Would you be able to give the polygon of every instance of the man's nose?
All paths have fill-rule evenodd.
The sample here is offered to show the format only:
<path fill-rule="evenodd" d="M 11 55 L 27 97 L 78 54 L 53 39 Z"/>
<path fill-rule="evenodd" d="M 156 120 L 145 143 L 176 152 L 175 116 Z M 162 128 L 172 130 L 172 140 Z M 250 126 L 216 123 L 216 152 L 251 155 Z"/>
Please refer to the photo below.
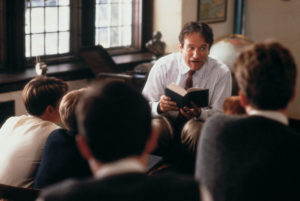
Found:
<path fill-rule="evenodd" d="M 201 52 L 197 49 L 196 48 L 193 52 L 193 57 L 197 57 L 195 58 L 199 57 L 200 53 Z"/>

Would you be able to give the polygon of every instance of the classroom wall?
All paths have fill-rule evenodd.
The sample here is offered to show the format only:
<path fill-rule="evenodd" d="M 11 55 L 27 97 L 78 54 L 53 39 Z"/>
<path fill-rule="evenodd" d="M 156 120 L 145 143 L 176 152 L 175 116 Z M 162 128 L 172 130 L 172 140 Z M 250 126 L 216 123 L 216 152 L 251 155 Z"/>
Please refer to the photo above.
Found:
<path fill-rule="evenodd" d="M 197 21 L 197 12 L 198 0 L 154 0 L 154 14 L 153 27 L 154 31 L 160 30 L 163 36 L 162 39 L 166 44 L 166 52 L 168 53 L 178 51 L 179 47 L 178 36 L 181 29 L 184 24 L 190 21 Z M 210 25 L 214 32 L 215 38 L 216 38 L 233 33 L 234 15 L 234 4 L 235 0 L 227 0 L 227 18 L 225 22 L 211 23 Z"/>
<path fill-rule="evenodd" d="M 300 11 L 299 13 L 300 5 L 300 0 L 263 0 L 257 1 L 249 0 L 245 0 L 244 34 L 250 38 L 254 41 L 259 42 L 263 41 L 267 39 L 272 39 L 280 41 L 284 45 L 290 49 L 295 58 L 296 62 L 298 66 L 298 79 L 296 87 L 296 96 L 294 101 L 290 105 L 288 109 L 288 115 L 292 118 L 300 119 L 300 109 L 299 105 L 300 101 L 300 43 Z"/>

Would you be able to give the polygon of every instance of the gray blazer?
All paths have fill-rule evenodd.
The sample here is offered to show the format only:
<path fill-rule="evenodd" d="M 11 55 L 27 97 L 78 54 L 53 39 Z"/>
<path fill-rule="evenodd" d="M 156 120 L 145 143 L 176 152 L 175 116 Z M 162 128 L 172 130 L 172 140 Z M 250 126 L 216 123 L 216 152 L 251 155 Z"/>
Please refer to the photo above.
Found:
<path fill-rule="evenodd" d="M 211 192 L 215 201 L 251 201 L 300 200 L 300 162 L 299 158 L 300 154 L 300 135 L 286 126 L 278 122 L 259 116 L 241 117 L 237 117 L 222 115 L 217 115 L 207 120 L 203 128 L 198 145 L 195 175 L 197 179 L 200 179 L 202 184 L 206 185 Z"/>

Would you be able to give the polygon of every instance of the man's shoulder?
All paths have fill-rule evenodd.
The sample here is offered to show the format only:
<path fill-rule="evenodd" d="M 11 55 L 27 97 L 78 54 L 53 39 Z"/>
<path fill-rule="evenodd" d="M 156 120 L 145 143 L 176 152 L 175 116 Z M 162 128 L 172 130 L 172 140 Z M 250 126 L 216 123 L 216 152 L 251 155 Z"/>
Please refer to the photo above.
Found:
<path fill-rule="evenodd" d="M 172 173 L 167 173 L 154 175 L 150 177 L 148 177 L 148 180 L 152 182 L 162 183 L 164 182 L 173 185 L 179 185 L 177 186 L 186 185 L 194 185 L 198 186 L 198 182 L 192 177 L 186 175 L 176 174 L 178 173 L 174 173 L 170 172 Z M 161 184 L 163 185 L 165 184 Z"/>
<path fill-rule="evenodd" d="M 174 65 L 174 63 L 180 64 L 179 63 L 182 57 L 181 53 L 177 52 L 175 53 L 171 53 L 160 58 L 155 62 L 155 66 L 156 65 L 164 66 L 162 65 L 169 66 Z"/>
<path fill-rule="evenodd" d="M 205 124 L 218 124 L 218 122 L 223 124 L 219 124 L 223 126 L 225 125 L 230 122 L 234 123 L 237 122 L 238 122 L 245 119 L 246 117 L 242 115 L 239 116 L 235 115 L 218 114 L 215 115 L 213 115 L 206 120 Z"/>
<path fill-rule="evenodd" d="M 80 192 L 81 185 L 79 181 L 75 180 L 71 179 L 73 180 L 67 180 L 63 182 L 56 184 L 44 189 L 43 190 L 40 194 L 38 199 L 36 200 L 40 201 L 47 200 L 52 201 L 57 200 L 72 200 L 70 199 L 66 199 L 66 197 L 70 197 L 74 194 L 77 194 L 78 190 Z"/>
<path fill-rule="evenodd" d="M 62 184 L 56 185 L 45 190 L 41 193 L 39 201 L 45 200 L 49 201 L 54 200 L 85 200 L 87 199 L 92 200 L 109 198 L 112 200 L 117 200 L 122 197 L 123 200 L 139 200 L 143 198 L 146 200 L 163 200 L 156 196 L 165 197 L 169 194 L 167 189 L 172 190 L 173 194 L 182 194 L 182 196 L 194 196 L 197 201 L 200 193 L 198 184 L 194 179 L 176 175 L 147 176 L 148 175 L 137 173 L 124 174 L 111 176 L 100 179 L 91 179 L 79 182 L 74 180 L 63 182 Z M 165 190 L 165 195 L 157 195 L 153 193 L 163 194 Z"/>
<path fill-rule="evenodd" d="M 68 130 L 67 130 L 63 128 L 58 128 L 54 130 L 53 130 L 48 137 L 48 140 L 55 140 L 70 141 L 74 141 L 76 134 L 75 132 Z"/>
<path fill-rule="evenodd" d="M 31 125 L 35 120 L 35 118 L 33 116 L 29 115 L 22 115 L 18 116 L 13 116 L 8 118 L 4 123 L 1 128 L 1 132 L 2 130 L 6 132 L 11 132 L 16 129 L 21 128 L 26 126 L 27 127 Z"/>
<path fill-rule="evenodd" d="M 229 74 L 231 73 L 230 69 L 227 65 L 216 59 L 209 56 L 208 59 L 208 64 L 211 70 L 216 71 L 222 74 Z"/>
<path fill-rule="evenodd" d="M 210 117 L 206 120 L 204 125 L 202 129 L 201 136 L 206 139 L 214 139 L 221 135 L 222 135 L 227 132 L 231 133 L 232 134 L 240 131 L 240 127 L 243 128 L 242 125 L 244 124 L 243 122 L 247 121 L 247 117 L 246 116 L 242 116 L 221 114 L 215 114 Z"/>
<path fill-rule="evenodd" d="M 62 149 L 69 149 L 74 147 L 76 143 L 75 142 L 75 134 L 74 134 L 70 131 L 66 130 L 62 128 L 58 128 L 58 129 L 53 130 L 49 135 L 46 142 L 45 148 L 46 150 L 49 146 L 52 150 L 52 148 L 58 147 Z"/>
<path fill-rule="evenodd" d="M 221 135 L 228 132 L 228 136 L 240 135 L 240 133 L 243 133 L 243 136 L 256 136 L 260 138 L 275 136 L 279 138 L 287 140 L 294 139 L 298 142 L 300 142 L 300 134 L 299 134 L 287 126 L 277 121 L 273 120 L 260 116 L 252 115 L 254 116 L 235 116 L 229 115 L 219 114 L 211 117 L 207 119 L 206 123 L 204 124 L 203 133 L 207 133 L 208 136 Z"/>

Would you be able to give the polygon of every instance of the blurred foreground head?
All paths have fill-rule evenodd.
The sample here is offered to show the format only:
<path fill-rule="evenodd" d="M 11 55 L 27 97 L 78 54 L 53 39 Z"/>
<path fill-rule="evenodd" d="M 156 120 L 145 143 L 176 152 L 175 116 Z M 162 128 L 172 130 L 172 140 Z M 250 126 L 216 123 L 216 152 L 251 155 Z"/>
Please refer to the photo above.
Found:
<path fill-rule="evenodd" d="M 94 157 L 101 162 L 105 163 L 114 161 L 131 156 L 137 156 L 143 153 L 147 141 L 150 136 L 151 130 L 151 113 L 149 105 L 145 98 L 136 90 L 121 82 L 115 82 L 107 81 L 105 82 L 97 82 L 91 87 L 88 90 L 79 102 L 76 112 L 79 133 L 84 136 L 91 151 Z"/>

